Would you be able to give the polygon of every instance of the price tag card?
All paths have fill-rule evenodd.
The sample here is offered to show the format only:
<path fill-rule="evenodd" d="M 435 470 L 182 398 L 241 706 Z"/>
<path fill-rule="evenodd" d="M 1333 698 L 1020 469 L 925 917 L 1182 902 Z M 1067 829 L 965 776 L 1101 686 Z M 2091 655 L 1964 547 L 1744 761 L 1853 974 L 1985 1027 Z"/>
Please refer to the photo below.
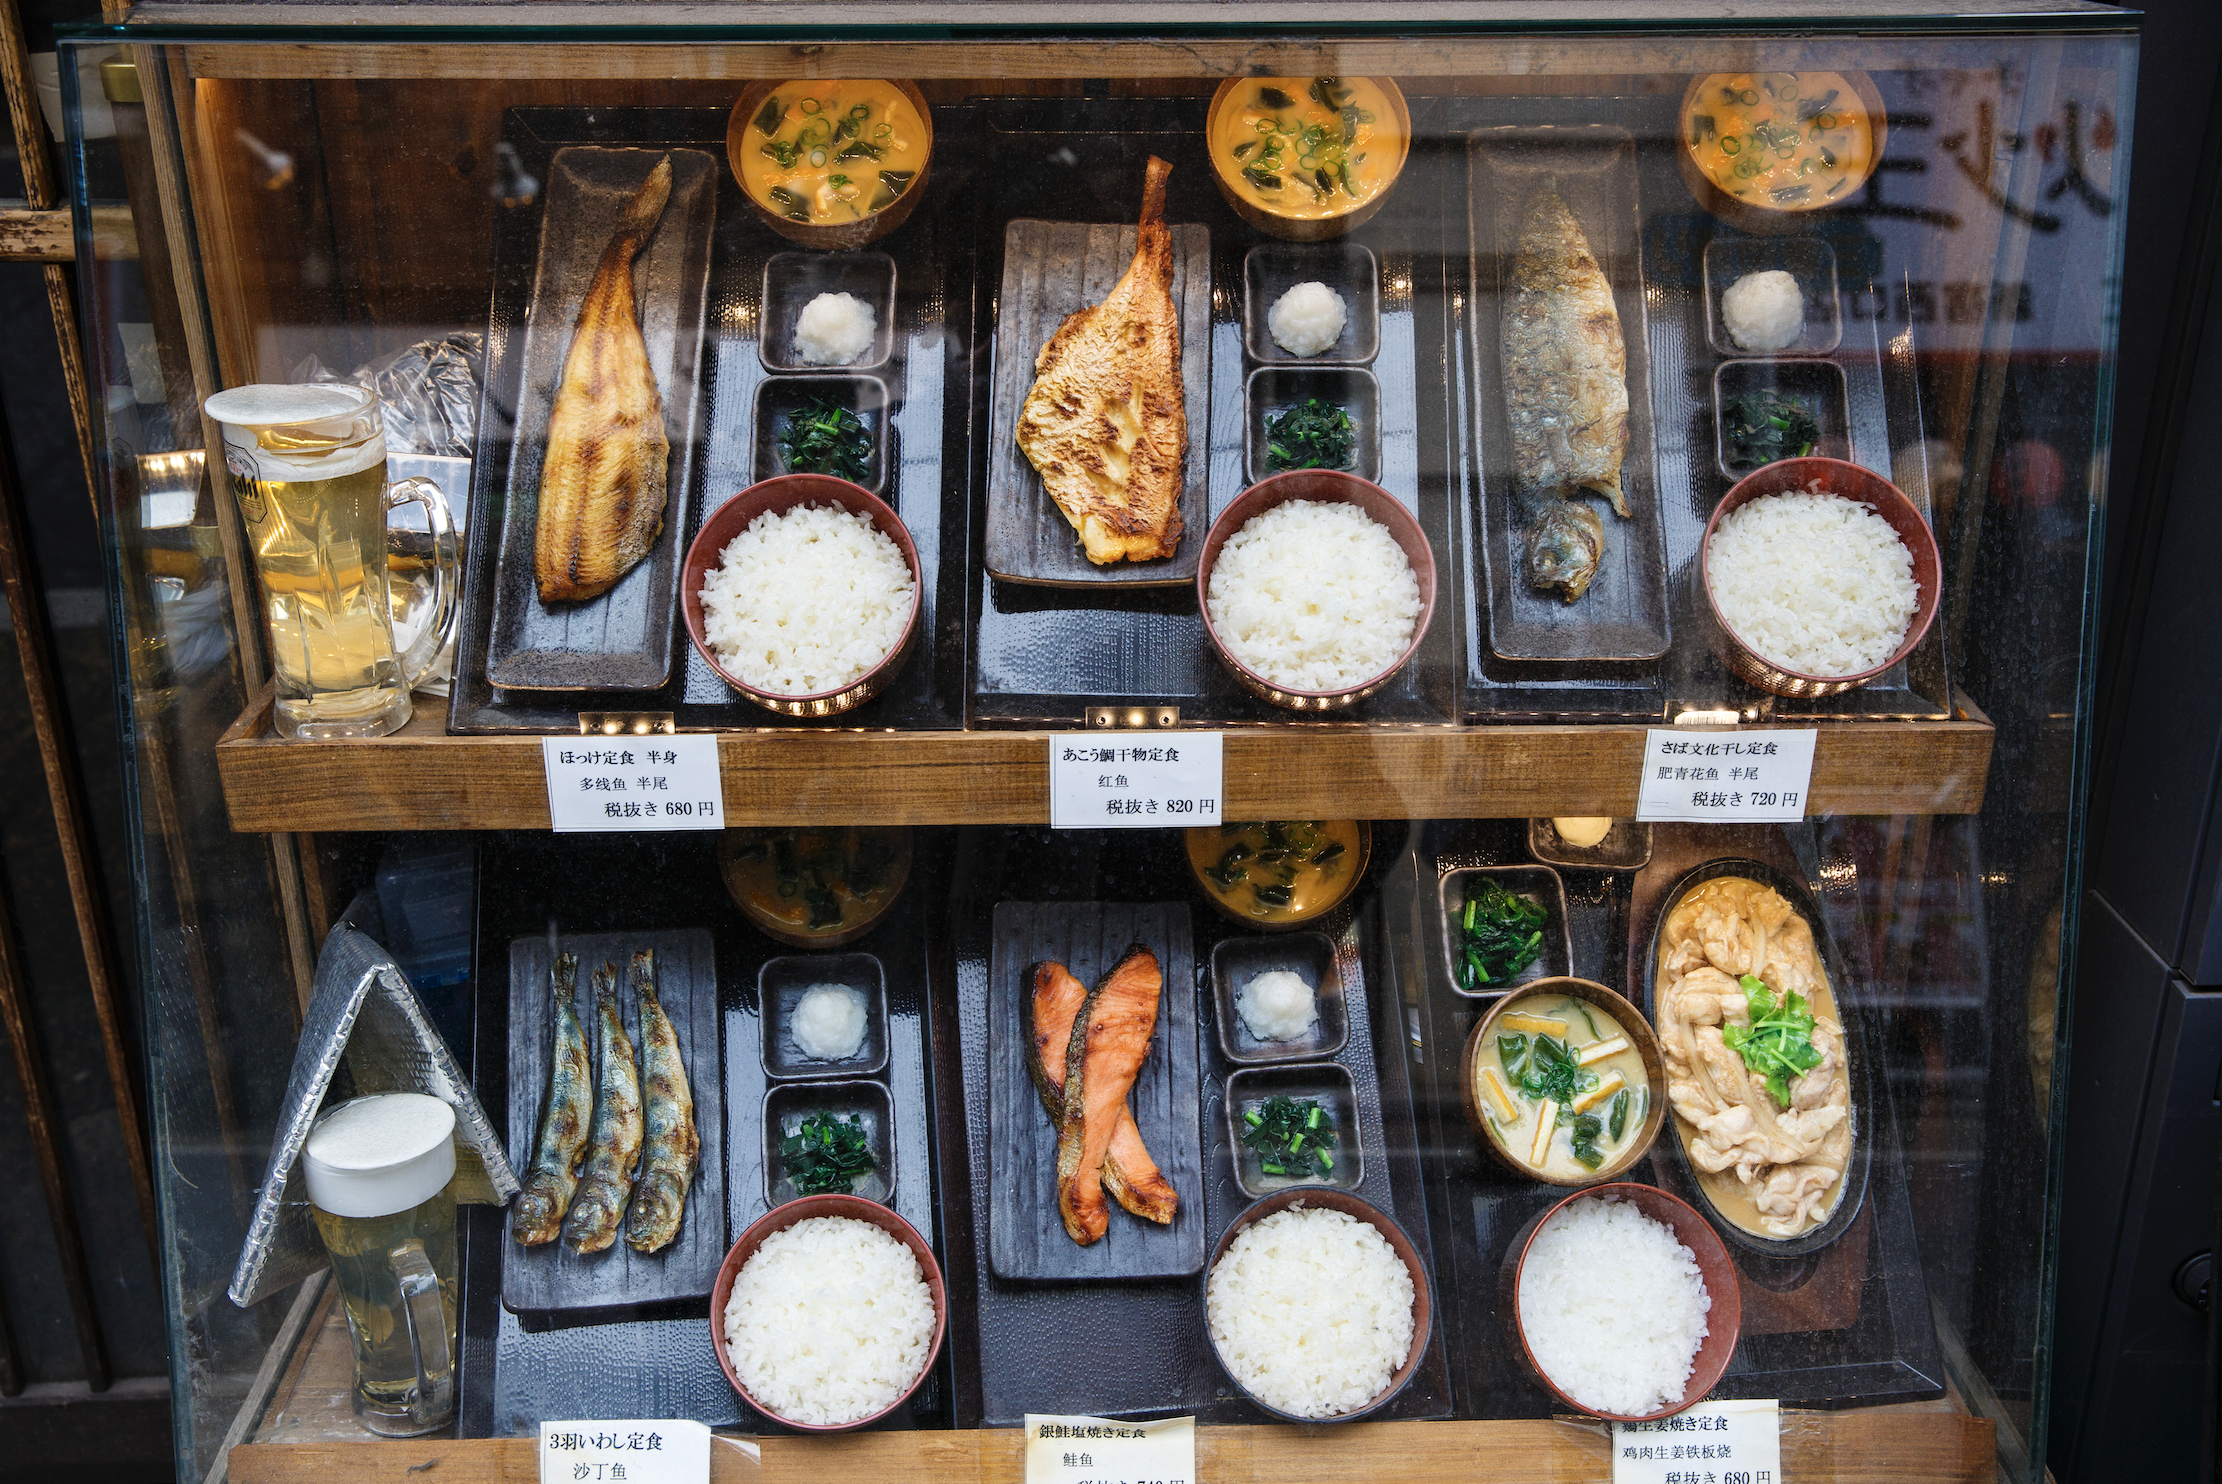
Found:
<path fill-rule="evenodd" d="M 1195 1433 L 1193 1416 L 1146 1423 L 1118 1422 L 1089 1416 L 1025 1415 L 1026 1448 L 1025 1484 L 1195 1484 Z"/>
<path fill-rule="evenodd" d="M 557 832 L 618 832 L 721 829 L 724 825 L 722 786 L 715 735 L 595 736 L 543 737 L 544 762 L 552 829 Z"/>
<path fill-rule="evenodd" d="M 1782 1484 L 1778 1400 L 1734 1400 L 1699 1404 L 1668 1418 L 1646 1423 L 1613 1423 L 1613 1484 Z"/>
<path fill-rule="evenodd" d="M 1168 828 L 1220 823 L 1223 782 L 1222 734 L 1212 732 L 1056 734 L 1049 739 L 1052 826 L 1059 829 Z"/>
<path fill-rule="evenodd" d="M 691 1420 L 577 1420 L 541 1422 L 539 1433 L 539 1484 L 708 1484 L 711 1433 L 707 1426 Z"/>
<path fill-rule="evenodd" d="M 1648 728 L 1636 817 L 1639 821 L 1720 823 L 1797 821 L 1806 815 L 1817 732 L 1811 729 L 1749 730 L 1706 732 Z"/>

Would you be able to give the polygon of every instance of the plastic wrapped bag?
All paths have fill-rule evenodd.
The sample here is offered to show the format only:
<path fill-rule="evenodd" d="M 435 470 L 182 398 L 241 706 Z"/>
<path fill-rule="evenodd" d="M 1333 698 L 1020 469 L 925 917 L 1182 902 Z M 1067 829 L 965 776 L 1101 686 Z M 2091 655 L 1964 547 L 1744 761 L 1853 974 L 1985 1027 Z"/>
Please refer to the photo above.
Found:
<path fill-rule="evenodd" d="M 384 412 L 389 452 L 408 452 L 469 458 L 472 454 L 477 410 L 484 369 L 484 334 L 463 330 L 417 344 L 341 377 L 312 355 L 293 369 L 294 381 L 345 381 L 369 387 L 379 395 Z"/>

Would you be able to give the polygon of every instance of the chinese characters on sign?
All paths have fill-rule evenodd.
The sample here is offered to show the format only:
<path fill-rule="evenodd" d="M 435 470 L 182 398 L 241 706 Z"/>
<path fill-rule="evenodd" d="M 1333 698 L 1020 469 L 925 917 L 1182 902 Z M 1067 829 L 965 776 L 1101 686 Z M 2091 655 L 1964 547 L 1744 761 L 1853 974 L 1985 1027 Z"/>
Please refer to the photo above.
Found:
<path fill-rule="evenodd" d="M 708 1484 L 710 1432 L 702 1423 L 683 1420 L 572 1420 L 540 1423 L 539 1484 Z"/>
<path fill-rule="evenodd" d="M 543 752 L 552 828 L 558 832 L 614 832 L 719 829 L 725 824 L 715 736 L 652 735 L 643 737 L 543 737 Z"/>
<path fill-rule="evenodd" d="M 1636 817 L 1641 821 L 1732 822 L 1794 821 L 1804 817 L 1809 800 L 1816 734 L 1814 730 L 1703 732 L 1648 729 Z"/>
<path fill-rule="evenodd" d="M 1612 1424 L 1613 1484 L 1782 1484 L 1778 1402 L 1772 1399 L 1701 1403 L 1671 1417 L 1649 1423 Z"/>
<path fill-rule="evenodd" d="M 1192 1416 L 1147 1423 L 1122 1422 L 1091 1417 L 1026 1414 L 1026 1484 L 1195 1484 L 1195 1437 Z"/>
<path fill-rule="evenodd" d="M 1185 827 L 1222 823 L 1222 735 L 1204 732 L 1128 733 L 1056 734 L 1049 739 L 1052 826 L 1060 829 Z"/>

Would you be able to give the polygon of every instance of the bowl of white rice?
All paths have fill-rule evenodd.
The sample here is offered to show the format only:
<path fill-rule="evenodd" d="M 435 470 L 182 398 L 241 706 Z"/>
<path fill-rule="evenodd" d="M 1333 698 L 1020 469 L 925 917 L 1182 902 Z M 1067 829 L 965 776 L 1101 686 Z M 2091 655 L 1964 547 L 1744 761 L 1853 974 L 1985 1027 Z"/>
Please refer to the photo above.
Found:
<path fill-rule="evenodd" d="M 1589 1188 L 1550 1206 L 1514 1236 L 1500 1270 L 1498 1313 L 1508 1316 L 1520 1363 L 1563 1405 L 1593 1416 L 1621 1422 L 1649 1421 L 1675 1414 L 1705 1398 L 1727 1369 L 1740 1333 L 1740 1296 L 1734 1266 L 1718 1235 L 1696 1210 L 1662 1189 L 1622 1182 Z"/>
<path fill-rule="evenodd" d="M 1282 1420 L 1311 1423 L 1353 1421 L 1383 1407 L 1405 1387 L 1424 1356 L 1431 1331 L 1432 1297 L 1426 1267 L 1400 1225 L 1372 1205 L 1342 1190 L 1298 1186 L 1266 1197 L 1240 1214 L 1220 1238 L 1204 1278 L 1206 1330 L 1215 1355 L 1228 1377 L 1249 1401 Z"/>
<path fill-rule="evenodd" d="M 1237 681 L 1264 701 L 1300 712 L 1345 709 L 1383 689 L 1417 652 L 1431 619 L 1436 595 L 1436 565 L 1426 534 L 1410 511 L 1379 485 L 1345 472 L 1314 469 L 1287 472 L 1262 480 L 1238 497 L 1211 525 L 1201 554 L 1196 591 L 1208 639 Z"/>
<path fill-rule="evenodd" d="M 1924 514 L 1895 484 L 1862 466 L 1836 459 L 1808 457 L 1773 462 L 1745 477 L 1725 495 L 1708 522 L 1697 570 L 1712 620 L 1712 646 L 1734 674 L 1759 689 L 1783 696 L 1814 697 L 1838 694 L 1875 679 L 1906 658 L 1921 641 L 1937 613 L 1941 589 L 1939 550 Z"/>
<path fill-rule="evenodd" d="M 778 1423 L 807 1432 L 843 1431 L 866 1425 L 902 1405 L 920 1385 L 938 1354 L 946 1331 L 947 1296 L 943 1275 L 929 1243 L 903 1217 L 875 1202 L 849 1195 L 819 1195 L 789 1201 L 760 1218 L 734 1243 L 719 1271 L 709 1307 L 713 1350 L 730 1383 L 749 1405 Z"/>
<path fill-rule="evenodd" d="M 851 710 L 876 696 L 901 670 L 919 625 L 923 590 L 916 547 L 895 510 L 861 487 L 828 475 L 792 474 L 765 480 L 742 491 L 708 516 L 688 551 L 682 577 L 683 612 L 692 642 L 713 670 L 752 702 L 774 711 L 800 717 L 825 717 Z"/>

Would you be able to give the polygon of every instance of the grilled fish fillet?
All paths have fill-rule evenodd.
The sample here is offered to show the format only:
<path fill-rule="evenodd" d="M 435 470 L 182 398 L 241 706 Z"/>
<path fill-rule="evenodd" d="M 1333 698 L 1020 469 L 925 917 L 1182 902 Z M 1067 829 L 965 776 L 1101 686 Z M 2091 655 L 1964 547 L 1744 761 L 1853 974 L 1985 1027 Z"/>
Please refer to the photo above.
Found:
<path fill-rule="evenodd" d="M 669 154 L 659 161 L 626 209 L 585 296 L 551 413 L 539 489 L 534 571 L 542 603 L 590 599 L 608 590 L 646 554 L 662 530 L 669 451 L 661 400 L 634 308 L 633 261 L 656 228 L 671 192 L 672 168 Z"/>
<path fill-rule="evenodd" d="M 1178 313 L 1172 299 L 1171 232 L 1163 220 L 1164 187 L 1172 166 L 1153 156 L 1148 163 L 1136 252 L 1125 274 L 1102 303 L 1071 313 L 1037 355 L 1037 377 L 1019 413 L 1015 438 L 1081 540 L 1087 559 L 1097 564 L 1168 557 L 1176 551 L 1184 526 L 1179 510 L 1187 436 Z"/>
<path fill-rule="evenodd" d="M 1051 1123 L 1061 1129 L 1065 1102 L 1064 1087 L 1073 1023 L 1088 994 L 1084 985 L 1062 964 L 1043 961 L 1029 970 L 1029 1067 Z M 1141 1136 L 1129 1105 L 1122 1104 L 1102 1162 L 1102 1184 L 1124 1208 L 1136 1216 L 1163 1224 L 1170 1224 L 1178 1207 L 1178 1194 L 1156 1165 Z"/>
<path fill-rule="evenodd" d="M 1529 203 L 1512 269 L 1512 293 L 1500 338 L 1504 388 L 1518 482 L 1533 492 L 1566 496 L 1584 488 L 1609 497 L 1617 516 L 1629 516 L 1620 478 L 1627 437 L 1626 349 L 1612 291 L 1580 225 L 1552 184 L 1546 184 Z"/>
<path fill-rule="evenodd" d="M 533 1162 L 512 1211 L 511 1234 L 522 1245 L 540 1245 L 556 1239 L 577 1185 L 576 1167 L 587 1138 L 593 1098 L 593 1077 L 586 1039 L 575 1009 L 577 961 L 571 953 L 560 954 L 550 972 L 554 1022 L 549 1089 L 538 1132 Z"/>
<path fill-rule="evenodd" d="M 1059 1208 L 1065 1229 L 1075 1242 L 1086 1246 L 1100 1239 L 1108 1228 L 1108 1209 L 1103 1196 L 1103 1162 L 1122 1119 L 1131 1117 L 1127 1099 L 1152 1039 L 1162 987 L 1162 973 L 1156 956 L 1146 946 L 1135 944 L 1088 994 L 1076 1015 L 1068 1049 L 1064 1109 L 1059 1142 Z"/>
<path fill-rule="evenodd" d="M 634 1051 L 617 998 L 618 971 L 614 964 L 606 964 L 593 975 L 598 1023 L 599 1083 L 587 1156 L 575 1198 L 563 1225 L 564 1243 L 574 1254 L 602 1252 L 615 1242 L 630 1195 L 643 1137 L 643 1117 L 639 1077 Z"/>
<path fill-rule="evenodd" d="M 631 978 L 638 1007 L 646 1107 L 641 1166 L 624 1234 L 628 1245 L 646 1254 L 670 1244 L 679 1230 L 700 1148 L 692 1095 L 676 1032 L 661 1006 L 655 986 L 654 952 L 642 949 L 631 957 Z"/>

